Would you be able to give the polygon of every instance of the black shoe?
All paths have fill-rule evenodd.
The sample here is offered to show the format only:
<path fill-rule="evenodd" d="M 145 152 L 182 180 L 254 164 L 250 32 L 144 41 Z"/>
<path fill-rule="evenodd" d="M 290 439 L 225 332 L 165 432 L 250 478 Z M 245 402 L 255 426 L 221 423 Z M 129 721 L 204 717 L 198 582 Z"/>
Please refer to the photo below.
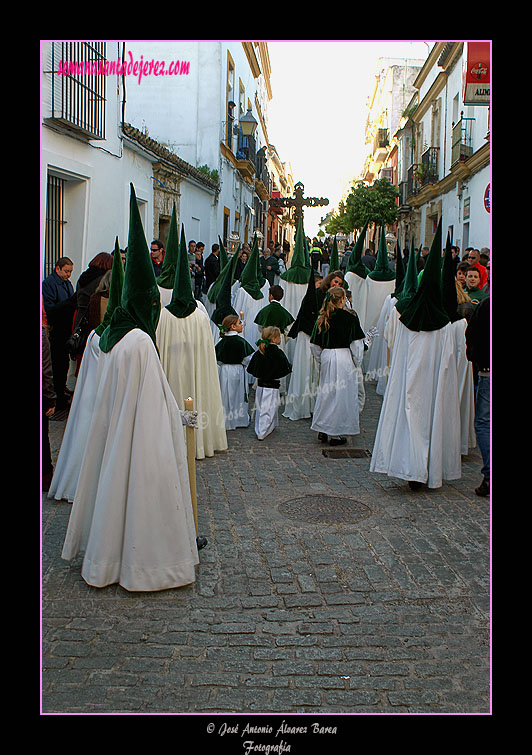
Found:
<path fill-rule="evenodd" d="M 326 442 L 328 441 L 328 437 L 325 433 L 321 432 L 319 432 L 318 435 L 318 440 L 322 442 Z"/>
<path fill-rule="evenodd" d="M 490 492 L 490 485 L 489 481 L 485 478 L 484 478 L 481 484 L 476 488 L 475 489 L 475 493 L 479 496 L 488 496 Z"/>
<path fill-rule="evenodd" d="M 207 539 L 203 536 L 197 536 L 196 541 L 198 551 L 199 550 L 205 547 L 208 543 Z"/>
<path fill-rule="evenodd" d="M 409 481 L 408 484 L 411 490 L 419 490 L 423 485 L 423 483 L 418 481 Z"/>
<path fill-rule="evenodd" d="M 341 438 L 331 438 L 329 441 L 329 445 L 334 446 L 347 444 L 347 438 L 343 437 L 339 437 Z"/>

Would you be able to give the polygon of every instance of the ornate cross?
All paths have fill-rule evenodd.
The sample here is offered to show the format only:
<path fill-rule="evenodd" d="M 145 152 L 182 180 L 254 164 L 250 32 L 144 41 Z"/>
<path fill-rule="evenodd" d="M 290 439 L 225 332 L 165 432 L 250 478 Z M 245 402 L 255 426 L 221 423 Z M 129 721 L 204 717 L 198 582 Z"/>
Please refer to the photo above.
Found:
<path fill-rule="evenodd" d="M 307 198 L 303 198 L 304 186 L 300 181 L 294 187 L 294 196 L 290 197 L 274 198 L 270 199 L 270 207 L 283 207 L 294 208 L 294 215 L 295 225 L 297 226 L 300 217 L 303 218 L 303 207 L 306 206 L 310 207 L 325 206 L 329 204 L 328 198 L 319 198 L 313 197 Z"/>

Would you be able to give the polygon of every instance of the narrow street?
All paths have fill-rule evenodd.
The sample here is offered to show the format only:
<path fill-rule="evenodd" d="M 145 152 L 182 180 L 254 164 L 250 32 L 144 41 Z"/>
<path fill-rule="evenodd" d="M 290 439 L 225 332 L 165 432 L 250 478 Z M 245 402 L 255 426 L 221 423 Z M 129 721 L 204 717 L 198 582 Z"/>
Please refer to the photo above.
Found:
<path fill-rule="evenodd" d="M 280 426 L 263 442 L 256 441 L 253 426 L 228 433 L 229 451 L 197 462 L 199 530 L 209 541 L 201 552 L 194 586 L 152 593 L 129 593 L 116 585 L 101 589 L 90 588 L 80 576 L 80 560 L 67 564 L 60 556 L 71 505 L 43 497 L 42 704 L 43 713 L 205 713 L 199 728 L 210 724 L 209 714 L 242 714 L 241 731 L 247 717 L 256 714 L 332 714 L 487 714 L 490 706 L 490 501 L 474 494 L 480 478 L 481 459 L 477 450 L 463 458 L 462 478 L 439 489 L 411 491 L 406 483 L 369 472 L 369 461 L 382 400 L 368 382 L 360 435 L 346 447 L 360 449 L 359 456 L 326 458 L 308 419 L 292 422 L 280 416 Z M 65 422 L 51 421 L 50 436 L 55 463 Z"/>

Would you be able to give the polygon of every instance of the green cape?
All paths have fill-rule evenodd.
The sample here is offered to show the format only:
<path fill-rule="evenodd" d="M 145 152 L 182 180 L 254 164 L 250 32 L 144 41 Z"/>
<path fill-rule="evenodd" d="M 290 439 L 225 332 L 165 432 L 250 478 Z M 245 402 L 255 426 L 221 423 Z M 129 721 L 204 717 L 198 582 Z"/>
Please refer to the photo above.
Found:
<path fill-rule="evenodd" d="M 184 229 L 182 224 L 179 250 L 177 255 L 176 272 L 171 301 L 166 307 L 173 315 L 181 319 L 190 315 L 198 307 L 192 291 L 191 277 Z"/>
<path fill-rule="evenodd" d="M 175 281 L 177 263 L 179 246 L 178 241 L 178 233 L 175 202 L 174 204 L 170 224 L 167 242 L 165 249 L 165 255 L 160 274 L 157 279 L 157 283 L 159 287 L 167 289 L 173 289 Z"/>
<path fill-rule="evenodd" d="M 238 335 L 224 336 L 219 340 L 215 347 L 216 357 L 217 361 L 227 364 L 240 364 L 248 356 L 254 353 L 254 348 L 242 336 Z"/>
<path fill-rule="evenodd" d="M 211 316 L 211 320 L 218 326 L 222 324 L 224 318 L 231 314 L 238 315 L 231 304 L 231 288 L 234 277 L 234 273 L 238 257 L 238 249 L 224 269 L 224 275 L 218 290 L 216 300 L 216 307 Z"/>
<path fill-rule="evenodd" d="M 114 310 L 120 304 L 124 279 L 124 267 L 121 256 L 118 241 L 118 237 L 116 237 L 115 244 L 115 249 L 113 255 L 113 262 L 111 272 L 108 305 L 102 321 L 95 329 L 95 333 L 100 336 L 109 324 Z"/>
<path fill-rule="evenodd" d="M 448 232 L 447 236 L 445 252 L 442 265 L 442 291 L 444 307 L 452 323 L 464 317 L 458 313 L 458 301 L 455 276 L 450 237 Z"/>
<path fill-rule="evenodd" d="M 282 333 L 294 320 L 293 316 L 277 301 L 272 301 L 258 312 L 255 318 L 254 322 L 262 327 L 273 326 L 279 327 Z"/>
<path fill-rule="evenodd" d="M 109 324 L 101 335 L 99 345 L 101 351 L 108 352 L 132 329 L 139 328 L 148 334 L 157 349 L 155 333 L 160 313 L 160 296 L 150 255 L 143 229 L 133 184 L 130 184 L 130 209 L 127 260 L 120 304 L 113 311 Z"/>
<path fill-rule="evenodd" d="M 337 308 L 332 313 L 329 321 L 330 325 L 329 329 L 318 330 L 318 323 L 316 320 L 310 341 L 315 344 L 323 348 L 331 349 L 338 348 L 348 348 L 353 341 L 363 339 L 365 335 L 361 328 L 358 316 L 355 312 L 344 309 Z"/>
<path fill-rule="evenodd" d="M 251 252 L 240 279 L 241 286 L 253 299 L 258 300 L 262 298 L 261 286 L 258 275 L 259 263 L 258 259 L 259 255 L 258 242 L 255 236 Z"/>
<path fill-rule="evenodd" d="M 345 272 L 351 272 L 362 278 L 366 278 L 369 272 L 368 268 L 363 264 L 361 260 L 364 242 L 369 221 L 367 221 L 355 244 L 355 246 L 350 255 Z"/>
<path fill-rule="evenodd" d="M 397 247 L 396 258 L 396 283 L 394 291 L 392 295 L 396 298 L 398 298 L 400 294 L 403 287 L 405 274 L 404 263 L 402 253 L 399 247 Z"/>
<path fill-rule="evenodd" d="M 429 254 L 426 259 L 423 276 L 414 295 L 402 310 L 400 320 L 410 331 L 432 331 L 444 327 L 449 321 L 449 317 L 444 307 L 441 280 L 442 223 L 440 218 L 436 233 L 433 240 Z"/>
<path fill-rule="evenodd" d="M 402 313 L 406 306 L 416 293 L 418 285 L 417 272 L 417 258 L 412 242 L 412 246 L 409 255 L 401 292 L 395 305 L 397 310 Z"/>
<path fill-rule="evenodd" d="M 307 284 L 310 266 L 308 249 L 306 247 L 305 237 L 302 218 L 300 216 L 295 238 L 294 250 L 292 256 L 289 269 L 280 276 L 282 280 L 298 284 Z"/>
<path fill-rule="evenodd" d="M 308 281 L 307 290 L 301 302 L 297 316 L 287 336 L 295 339 L 300 331 L 304 332 L 310 336 L 312 333 L 318 314 L 318 304 L 317 291 L 315 283 L 315 271 L 311 266 Z"/>

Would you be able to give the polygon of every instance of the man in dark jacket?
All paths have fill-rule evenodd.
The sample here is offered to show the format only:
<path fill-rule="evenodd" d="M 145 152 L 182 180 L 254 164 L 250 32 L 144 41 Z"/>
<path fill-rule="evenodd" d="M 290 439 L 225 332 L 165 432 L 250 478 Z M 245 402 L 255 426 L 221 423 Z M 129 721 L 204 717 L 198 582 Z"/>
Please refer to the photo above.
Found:
<path fill-rule="evenodd" d="M 480 302 L 472 313 L 465 332 L 466 340 L 466 353 L 468 360 L 472 361 L 477 385 L 475 405 L 475 417 L 474 421 L 476 436 L 483 462 L 482 474 L 484 481 L 474 490 L 478 496 L 488 496 L 490 491 L 490 300 L 488 296 Z"/>
<path fill-rule="evenodd" d="M 205 285 L 206 291 L 208 291 L 213 282 L 217 279 L 220 271 L 219 246 L 217 243 L 212 245 L 211 253 L 205 261 L 204 269 L 205 275 Z"/>
<path fill-rule="evenodd" d="M 56 261 L 55 270 L 42 282 L 42 291 L 43 303 L 49 328 L 49 335 L 54 387 L 56 395 L 56 411 L 69 407 L 70 395 L 66 388 L 66 382 L 69 366 L 69 354 L 67 346 L 67 342 L 72 332 L 73 319 L 76 306 L 76 298 L 73 287 L 69 280 L 73 271 L 73 261 L 67 257 L 63 257 Z"/>

